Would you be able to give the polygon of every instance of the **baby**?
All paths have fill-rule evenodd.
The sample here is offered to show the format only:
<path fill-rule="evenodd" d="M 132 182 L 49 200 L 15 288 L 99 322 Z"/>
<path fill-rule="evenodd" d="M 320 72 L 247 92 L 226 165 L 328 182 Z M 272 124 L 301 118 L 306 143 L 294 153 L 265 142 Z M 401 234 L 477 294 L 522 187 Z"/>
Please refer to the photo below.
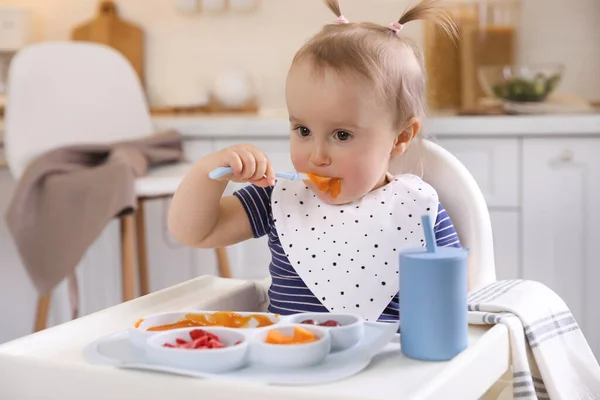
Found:
<path fill-rule="evenodd" d="M 401 18 L 388 26 L 349 22 L 342 14 L 337 0 L 327 0 L 327 5 L 337 17 L 336 23 L 326 26 L 296 53 L 287 77 L 286 98 L 290 123 L 290 147 L 291 159 L 296 170 L 341 181 L 340 191 L 334 195 L 311 181 L 275 180 L 273 167 L 264 152 L 250 145 L 236 145 L 208 155 L 198 161 L 183 181 L 174 196 L 169 215 L 169 229 L 176 239 L 187 245 L 203 248 L 222 247 L 267 235 L 272 258 L 269 268 L 271 279 L 269 311 L 283 315 L 301 312 L 350 312 L 359 314 L 368 320 L 398 320 L 398 260 L 400 251 L 425 245 L 420 221 L 423 214 L 430 214 L 438 246 L 461 246 L 456 232 L 434 189 L 415 175 L 392 176 L 388 171 L 390 162 L 404 153 L 411 143 L 420 140 L 419 133 L 425 110 L 425 75 L 422 52 L 400 34 L 405 23 L 431 16 L 451 34 L 455 26 L 434 8 L 435 0 L 425 0 L 405 12 Z M 219 180 L 210 180 L 209 171 L 222 166 L 231 166 L 234 173 Z M 223 196 L 228 181 L 250 183 L 232 196 Z"/>

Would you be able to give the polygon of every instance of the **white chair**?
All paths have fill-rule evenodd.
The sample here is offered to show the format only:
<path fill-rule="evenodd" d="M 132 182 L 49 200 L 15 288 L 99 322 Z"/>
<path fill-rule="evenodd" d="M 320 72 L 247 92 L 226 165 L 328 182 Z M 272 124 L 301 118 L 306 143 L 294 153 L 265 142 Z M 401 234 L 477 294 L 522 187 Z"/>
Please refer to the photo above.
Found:
<path fill-rule="evenodd" d="M 475 290 L 496 280 L 492 230 L 490 216 L 484 196 L 472 175 L 456 157 L 430 140 L 422 140 L 413 143 L 405 153 L 394 162 L 391 168 L 391 173 L 412 173 L 420 177 L 437 191 L 440 201 L 445 208 L 453 223 L 461 241 L 462 246 L 469 249 L 469 290 Z"/>
<path fill-rule="evenodd" d="M 32 160 L 43 153 L 62 146 L 77 144 L 104 143 L 138 139 L 153 133 L 153 127 L 142 87 L 132 67 L 120 53 L 104 45 L 80 42 L 39 43 L 25 48 L 15 55 L 9 69 L 7 104 L 5 115 L 5 134 L 6 156 L 12 176 L 17 181 Z M 142 295 L 149 293 L 144 218 L 144 200 L 171 197 L 190 165 L 182 163 L 153 169 L 145 176 L 136 180 L 135 185 L 138 202 L 137 212 L 120 218 L 121 228 L 122 293 L 123 301 L 135 298 L 135 259 L 137 246 L 140 291 Z M 45 328 L 50 298 L 50 294 L 39 297 L 35 331 Z M 229 266 L 225 249 L 217 249 L 220 276 L 230 277 Z"/>

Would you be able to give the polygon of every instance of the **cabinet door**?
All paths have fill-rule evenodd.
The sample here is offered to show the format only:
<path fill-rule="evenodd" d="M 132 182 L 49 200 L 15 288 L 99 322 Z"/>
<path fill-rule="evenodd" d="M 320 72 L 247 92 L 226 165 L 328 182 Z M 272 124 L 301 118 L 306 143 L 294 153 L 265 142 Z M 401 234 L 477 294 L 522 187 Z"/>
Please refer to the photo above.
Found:
<path fill-rule="evenodd" d="M 469 171 L 473 176 L 481 190 L 489 207 L 516 207 L 520 206 L 519 195 L 519 175 L 520 161 L 519 140 L 515 138 L 490 138 L 480 139 L 468 138 L 454 139 L 442 138 L 435 141 L 456 157 Z"/>
<path fill-rule="evenodd" d="M 598 288 L 600 277 L 596 246 L 600 243 L 600 174 L 600 139 L 570 139 L 528 139 L 524 141 L 523 212 L 523 266 L 524 278 L 541 281 L 560 295 L 576 318 L 596 355 L 600 357 L 600 322 L 596 305 L 600 302 L 600 292 Z"/>
<path fill-rule="evenodd" d="M 496 276 L 498 280 L 509 279 L 515 279 L 521 277 L 520 264 L 520 229 L 519 225 L 520 215 L 519 211 L 513 211 L 491 210 L 490 215 L 492 227 L 494 246 L 495 264 Z"/>
<path fill-rule="evenodd" d="M 268 268 L 271 258 L 267 243 L 266 237 L 258 239 L 254 239 L 243 242 L 228 248 L 228 253 L 231 263 L 232 273 L 236 278 L 245 279 L 254 279 L 264 277 L 268 275 Z M 252 139 L 246 143 L 253 145 L 264 152 L 268 157 L 276 171 L 293 171 L 293 166 L 290 159 L 289 148 L 289 138 L 283 139 Z M 241 141 L 231 140 L 218 140 L 215 145 L 215 149 L 221 149 L 235 144 L 239 144 Z M 246 185 L 244 184 L 229 183 L 226 194 L 230 194 L 234 191 Z"/>

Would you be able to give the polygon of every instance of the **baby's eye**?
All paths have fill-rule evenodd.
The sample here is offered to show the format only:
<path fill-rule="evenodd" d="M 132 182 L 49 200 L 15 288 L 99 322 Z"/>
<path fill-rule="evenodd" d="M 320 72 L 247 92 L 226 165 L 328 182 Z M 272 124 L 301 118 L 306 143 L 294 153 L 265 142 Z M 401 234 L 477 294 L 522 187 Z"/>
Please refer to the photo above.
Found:
<path fill-rule="evenodd" d="M 349 132 L 343 131 L 338 131 L 335 133 L 335 137 L 336 139 L 341 141 L 345 141 L 349 140 L 352 136 Z"/>
<path fill-rule="evenodd" d="M 297 127 L 296 130 L 300 136 L 305 137 L 309 136 L 311 133 L 311 131 L 307 128 L 303 126 L 299 126 L 301 127 Z"/>

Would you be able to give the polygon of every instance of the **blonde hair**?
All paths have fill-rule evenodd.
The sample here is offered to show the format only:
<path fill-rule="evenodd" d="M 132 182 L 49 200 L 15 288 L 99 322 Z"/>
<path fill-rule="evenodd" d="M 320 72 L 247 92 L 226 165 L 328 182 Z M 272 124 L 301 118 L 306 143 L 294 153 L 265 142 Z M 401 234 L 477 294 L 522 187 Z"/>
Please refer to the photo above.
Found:
<path fill-rule="evenodd" d="M 394 123 L 396 127 L 403 126 L 412 116 L 421 117 L 426 114 L 426 78 L 423 53 L 413 42 L 389 27 L 367 22 L 328 24 L 299 49 L 294 58 L 292 66 L 299 61 L 310 60 L 320 72 L 327 67 L 341 73 L 349 73 L 365 79 L 374 86 L 378 94 L 392 109 L 395 113 Z M 411 21 L 422 19 L 428 19 L 437 23 L 452 36 L 456 37 L 456 27 L 447 15 L 440 9 L 436 7 L 440 0 L 424 0 L 406 10 L 396 22 L 401 26 Z M 325 0 L 327 7 L 340 19 L 344 19 L 338 0 Z"/>

